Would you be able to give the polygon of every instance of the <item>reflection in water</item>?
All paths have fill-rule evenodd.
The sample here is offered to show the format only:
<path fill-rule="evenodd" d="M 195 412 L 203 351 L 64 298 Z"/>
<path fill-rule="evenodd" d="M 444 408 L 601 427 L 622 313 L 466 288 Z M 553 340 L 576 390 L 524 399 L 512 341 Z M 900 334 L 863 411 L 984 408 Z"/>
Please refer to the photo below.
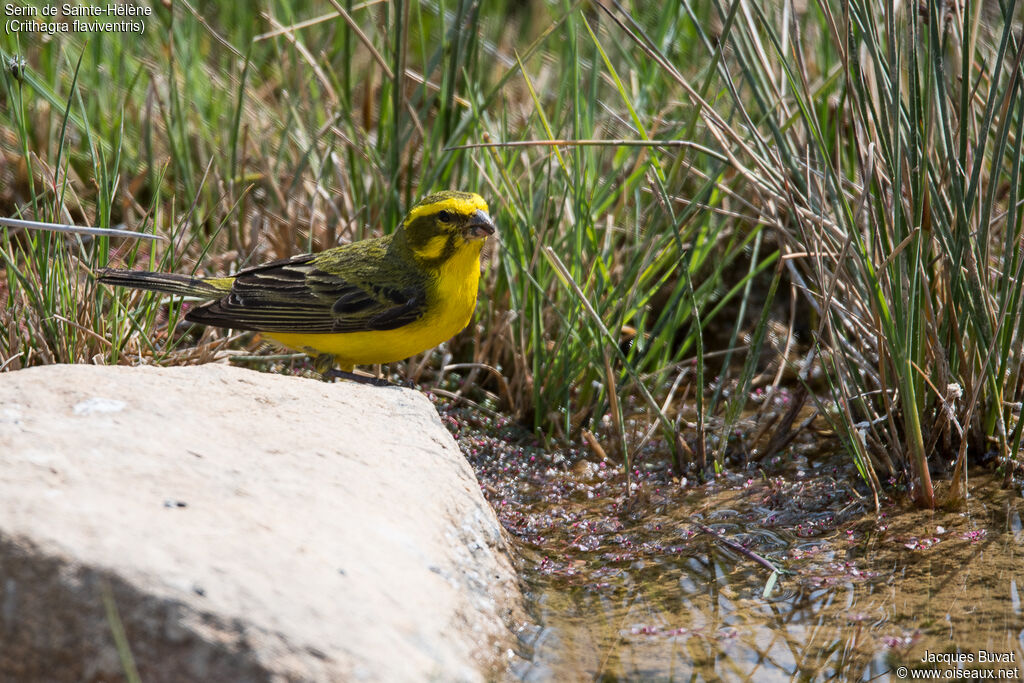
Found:
<path fill-rule="evenodd" d="M 591 462 L 581 452 L 550 453 L 517 445 L 498 423 L 466 413 L 446 420 L 476 471 L 483 490 L 513 538 L 536 623 L 521 628 L 522 658 L 511 667 L 509 677 L 529 681 L 636 680 L 737 681 L 899 681 L 898 666 L 923 672 L 960 657 L 959 671 L 935 671 L 918 680 L 966 680 L 973 673 L 1004 670 L 1004 679 L 1024 679 L 1024 621 L 1019 590 L 1024 574 L 1024 537 L 1020 492 L 1000 489 L 1001 477 L 972 473 L 971 498 L 961 511 L 920 511 L 888 503 L 877 516 L 854 470 L 840 457 L 831 460 L 797 454 L 740 475 L 727 474 L 702 487 L 674 479 L 662 469 L 635 468 L 628 497 L 621 467 Z M 774 581 L 752 554 L 790 572 Z M 703 525 L 742 546 L 743 553 L 699 530 Z M 1011 662 L 978 661 L 1011 657 Z"/>
<path fill-rule="evenodd" d="M 974 478 L 975 495 L 963 513 L 927 512 L 892 509 L 880 525 L 872 514 L 852 519 L 814 541 L 802 540 L 795 529 L 765 528 L 736 501 L 735 491 L 722 490 L 700 501 L 705 510 L 720 510 L 718 503 L 738 510 L 727 522 L 709 524 L 791 570 L 766 598 L 763 594 L 769 573 L 711 539 L 692 535 L 683 554 L 630 565 L 599 586 L 569 582 L 556 575 L 535 574 L 529 581 L 538 622 L 544 625 L 531 639 L 532 661 L 514 673 L 525 680 L 788 680 L 900 680 L 894 669 L 902 664 L 922 671 L 937 665 L 921 661 L 930 653 L 974 655 L 965 667 L 991 671 L 1006 668 L 1019 680 L 1024 623 L 1017 586 L 1024 573 L 1018 494 L 999 490 L 997 477 Z M 757 499 L 756 487 L 746 487 L 742 499 Z M 1006 664 L 989 661 L 999 656 L 1014 659 Z"/>

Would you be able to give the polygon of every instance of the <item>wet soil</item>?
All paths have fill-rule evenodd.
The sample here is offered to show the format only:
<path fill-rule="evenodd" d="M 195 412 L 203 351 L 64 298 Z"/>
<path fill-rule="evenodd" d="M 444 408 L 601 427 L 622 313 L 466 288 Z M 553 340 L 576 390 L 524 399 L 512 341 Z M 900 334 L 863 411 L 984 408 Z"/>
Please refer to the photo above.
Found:
<path fill-rule="evenodd" d="M 475 469 L 483 491 L 514 541 L 535 620 L 520 630 L 521 654 L 508 673 L 509 678 L 529 681 L 622 680 L 770 681 L 775 680 L 899 680 L 922 673 L 925 681 L 985 677 L 990 672 L 1013 680 L 1024 676 L 1024 619 L 1019 591 L 1024 577 L 1021 493 L 999 487 L 1002 478 L 986 472 L 972 472 L 969 499 L 961 511 L 921 511 L 887 498 L 879 512 L 849 460 L 835 447 L 825 458 L 794 447 L 768 464 L 751 464 L 702 484 L 674 477 L 664 465 L 635 466 L 628 479 L 621 465 L 599 461 L 588 449 L 543 450 L 508 421 L 440 402 L 441 415 Z"/>

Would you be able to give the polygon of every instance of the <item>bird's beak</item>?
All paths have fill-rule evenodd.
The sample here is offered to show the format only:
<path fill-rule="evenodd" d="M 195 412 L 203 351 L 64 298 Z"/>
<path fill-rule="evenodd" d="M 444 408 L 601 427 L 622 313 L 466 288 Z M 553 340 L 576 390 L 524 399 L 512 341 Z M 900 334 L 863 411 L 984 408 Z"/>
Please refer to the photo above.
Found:
<path fill-rule="evenodd" d="M 484 210 L 476 210 L 471 216 L 463 231 L 464 238 L 468 240 L 485 239 L 489 236 L 495 234 L 496 228 L 490 216 Z"/>

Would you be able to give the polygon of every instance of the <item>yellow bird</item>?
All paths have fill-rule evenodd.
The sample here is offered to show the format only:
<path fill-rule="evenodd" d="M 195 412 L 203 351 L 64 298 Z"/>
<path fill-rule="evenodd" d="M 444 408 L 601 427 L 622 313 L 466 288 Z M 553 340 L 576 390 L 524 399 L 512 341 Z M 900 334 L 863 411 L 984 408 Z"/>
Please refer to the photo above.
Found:
<path fill-rule="evenodd" d="M 248 268 L 228 277 L 199 278 L 167 273 L 106 269 L 99 272 L 101 282 L 208 300 L 186 312 L 186 321 L 235 329 L 257 331 L 287 347 L 318 357 L 318 365 L 336 363 L 341 371 L 329 371 L 326 375 L 362 379 L 352 373 L 355 365 L 385 363 L 401 360 L 445 342 L 468 325 L 476 306 L 482 245 L 496 230 L 483 198 L 474 193 L 448 191 L 432 194 L 419 201 L 392 234 Z"/>

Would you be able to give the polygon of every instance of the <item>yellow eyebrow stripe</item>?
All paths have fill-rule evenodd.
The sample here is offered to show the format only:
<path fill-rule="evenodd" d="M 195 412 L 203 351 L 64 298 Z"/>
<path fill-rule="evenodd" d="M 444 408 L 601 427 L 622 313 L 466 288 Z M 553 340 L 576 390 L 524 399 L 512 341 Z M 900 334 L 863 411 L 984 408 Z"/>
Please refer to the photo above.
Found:
<path fill-rule="evenodd" d="M 431 215 L 443 210 L 448 210 L 463 215 L 469 215 L 477 210 L 488 211 L 488 207 L 485 201 L 479 195 L 472 195 L 466 198 L 454 197 L 420 206 L 416 206 L 410 211 L 406 223 L 410 223 L 425 215 Z"/>

